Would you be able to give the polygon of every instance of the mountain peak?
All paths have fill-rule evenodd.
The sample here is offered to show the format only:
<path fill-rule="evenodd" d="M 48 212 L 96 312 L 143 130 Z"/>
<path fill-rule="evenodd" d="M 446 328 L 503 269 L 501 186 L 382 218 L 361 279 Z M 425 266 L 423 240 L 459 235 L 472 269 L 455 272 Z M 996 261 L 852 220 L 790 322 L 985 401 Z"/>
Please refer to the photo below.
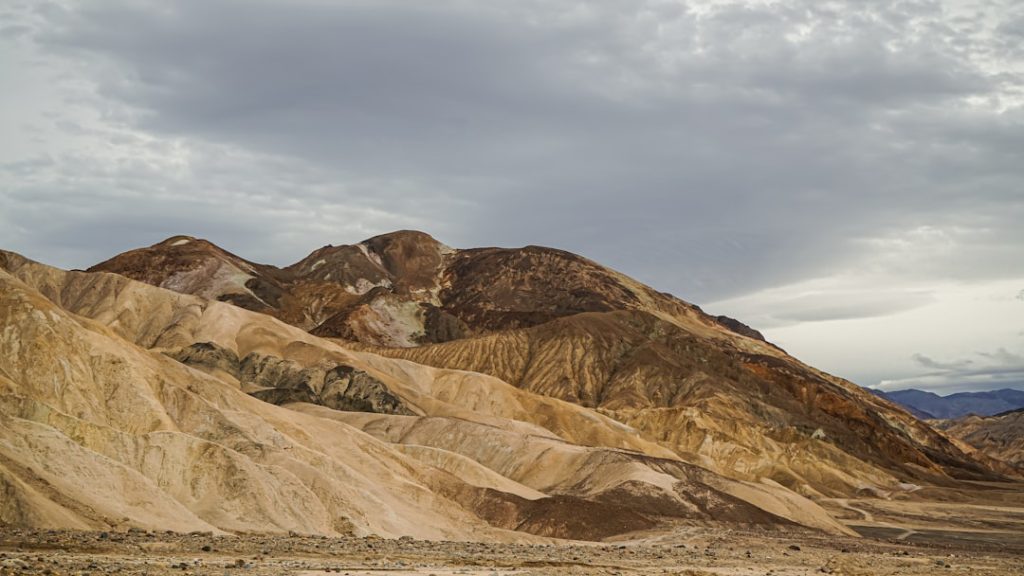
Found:
<path fill-rule="evenodd" d="M 422 231 L 410 229 L 402 229 L 377 235 L 362 241 L 361 244 L 378 243 L 387 243 L 399 241 L 403 241 L 412 242 L 410 241 L 439 244 L 441 243 L 428 233 Z"/>
<path fill-rule="evenodd" d="M 168 246 L 166 247 L 181 246 L 199 240 L 195 237 L 187 235 L 174 235 L 152 246 Z"/>

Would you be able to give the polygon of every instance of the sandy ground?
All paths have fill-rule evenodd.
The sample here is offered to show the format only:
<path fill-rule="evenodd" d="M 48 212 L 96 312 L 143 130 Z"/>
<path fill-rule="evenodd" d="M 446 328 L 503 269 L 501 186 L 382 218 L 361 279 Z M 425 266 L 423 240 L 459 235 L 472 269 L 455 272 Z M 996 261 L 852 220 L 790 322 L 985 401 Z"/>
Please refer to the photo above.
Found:
<path fill-rule="evenodd" d="M 379 538 L 336 538 L 296 535 L 215 535 L 209 532 L 127 531 L 98 532 L 16 529 L 0 525 L 0 576 L 31 574 L 51 576 L 128 574 L 132 575 L 203 574 L 256 576 L 346 574 L 350 576 L 495 576 L 564 575 L 787 576 L 831 574 L 853 576 L 1024 575 L 1024 484 L 973 483 L 950 488 L 927 488 L 898 499 L 856 498 L 819 501 L 830 513 L 863 537 L 833 536 L 803 528 L 737 528 L 733 525 L 670 525 L 597 543 L 537 540 L 538 544 L 504 544 Z"/>
<path fill-rule="evenodd" d="M 600 543 L 563 543 L 528 545 L 420 541 L 409 539 L 355 538 L 328 538 L 301 536 L 215 536 L 208 533 L 185 534 L 138 531 L 102 533 L 97 532 L 0 530 L 0 574 L 70 575 L 75 574 L 162 574 L 297 575 L 346 574 L 352 576 L 452 575 L 491 576 L 578 574 L 632 575 L 636 574 L 789 576 L 819 574 L 872 575 L 924 575 L 947 574 L 997 575 L 1024 574 L 1024 534 L 1005 530 L 1006 539 L 995 544 L 977 540 L 943 537 L 890 539 L 831 537 L 797 529 L 768 531 L 681 526 L 655 534 L 636 534 L 629 540 Z"/>

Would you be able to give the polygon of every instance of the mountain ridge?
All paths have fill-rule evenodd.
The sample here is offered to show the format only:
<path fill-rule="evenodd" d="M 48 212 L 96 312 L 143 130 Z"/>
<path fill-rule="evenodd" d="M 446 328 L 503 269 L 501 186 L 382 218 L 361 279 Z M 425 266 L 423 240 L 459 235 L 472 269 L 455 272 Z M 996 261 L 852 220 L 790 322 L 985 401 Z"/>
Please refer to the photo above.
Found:
<path fill-rule="evenodd" d="M 653 302 L 669 308 L 683 308 L 705 323 L 723 327 L 733 333 L 766 342 L 760 333 L 732 317 L 707 315 L 697 306 L 654 290 L 586 258 L 563 250 L 533 245 L 517 249 L 493 248 L 453 249 L 421 231 L 404 230 L 372 237 L 353 245 L 325 245 L 292 264 L 280 267 L 248 261 L 203 239 L 178 234 L 148 247 L 131 250 L 89 267 L 87 271 L 110 271 L 157 286 L 227 302 L 271 315 L 319 335 L 349 339 L 377 345 L 409 347 L 467 337 L 466 318 L 475 326 L 474 335 L 500 329 L 532 326 L 567 314 L 647 306 Z M 509 293 L 507 281 L 489 276 L 492 270 L 515 273 L 518 281 L 541 283 L 530 287 L 535 293 L 547 291 L 550 301 L 524 308 Z M 551 270 L 574 268 L 578 273 L 577 284 L 563 291 L 551 288 L 555 273 L 531 273 L 544 266 Z M 507 300 L 498 308 L 479 308 L 485 296 L 492 301 Z M 451 285 L 474 275 L 470 292 Z M 391 322 L 394 334 L 372 329 L 372 325 Z"/>
<path fill-rule="evenodd" d="M 874 391 L 892 401 L 919 412 L 926 418 L 946 419 L 963 417 L 973 413 L 980 416 L 990 416 L 1024 407 L 1024 391 L 1011 388 L 1005 388 L 997 390 L 955 393 L 943 396 L 927 391 L 912 389 L 893 391 Z"/>
<path fill-rule="evenodd" d="M 0 250 L 0 294 L 25 310 L 6 319 L 0 345 L 13 352 L 0 361 L 0 407 L 17 425 L 0 429 L 0 481 L 15 498 L 0 514 L 21 525 L 106 528 L 121 513 L 129 525 L 150 526 L 170 521 L 228 532 L 296 530 L 304 525 L 312 533 L 410 535 L 429 538 L 514 540 L 541 537 L 600 539 L 680 523 L 737 523 L 782 529 L 796 525 L 832 533 L 853 534 L 818 503 L 862 494 L 906 498 L 919 486 L 955 487 L 965 480 L 1000 480 L 1004 476 L 976 452 L 853 384 L 802 364 L 742 323 L 708 315 L 699 308 L 569 252 L 538 247 L 455 250 L 422 233 L 405 231 L 346 246 L 325 246 L 286 268 L 257 264 L 200 239 L 183 235 L 114 257 L 83 272 L 64 272 Z M 66 482 L 89 485 L 58 465 L 65 452 L 81 469 L 152 497 L 154 503 L 126 515 L 115 494 L 92 500 Z M 139 454 L 156 451 L 222 500 L 204 501 Z M 111 396 L 112 391 L 144 398 L 102 410 L 79 398 Z M 198 465 L 192 452 L 211 443 L 224 447 L 218 468 Z M 82 345 L 64 349 L 60 341 L 25 337 L 42 332 L 67 333 Z M 371 502 L 355 502 L 351 491 L 378 477 Z M 45 466 L 18 438 L 45 446 L 55 463 Z M 107 436 L 77 432 L 99 425 L 118 431 L 116 443 Z M 287 512 L 275 512 L 264 495 L 283 493 Z M 373 520 L 367 505 L 389 510 L 387 522 Z"/>
<path fill-rule="evenodd" d="M 811 502 L 780 488 L 732 481 L 685 462 L 616 421 L 582 407 L 530 393 L 484 375 L 433 368 L 347 349 L 270 317 L 231 305 L 154 287 L 115 274 L 61 271 L 0 251 L 0 316 L 6 329 L 0 336 L 0 413 L 0 484 L 11 497 L 0 508 L 0 521 L 20 526 L 99 529 L 129 527 L 192 530 L 404 535 L 433 539 L 522 541 L 537 537 L 597 539 L 672 522 L 743 522 L 775 526 L 802 525 L 836 533 L 851 533 Z M 367 374 L 403 402 L 406 411 L 352 412 L 301 403 L 269 404 L 246 392 L 245 384 L 220 362 L 189 362 L 193 356 L 172 357 L 186 348 L 207 352 L 218 348 L 261 365 L 269 357 L 307 371 L 340 364 Z M 113 488 L 92 493 L 82 470 Z M 142 507 L 126 508 L 117 488 L 141 503 Z M 497 435 L 498 443 L 480 443 L 481 434 Z"/>
<path fill-rule="evenodd" d="M 741 480 L 767 478 L 805 495 L 843 495 L 867 486 L 897 486 L 905 481 L 946 482 L 952 476 L 981 479 L 993 474 L 940 433 L 857 386 L 799 362 L 739 321 L 711 316 L 697 307 L 567 251 L 540 247 L 452 249 L 422 232 L 404 231 L 374 237 L 354 245 L 321 247 L 289 267 L 269 269 L 232 261 L 235 270 L 248 266 L 250 277 L 232 285 L 210 264 L 203 283 L 174 280 L 201 267 L 157 268 L 145 262 L 180 262 L 174 253 L 189 245 L 180 238 L 122 254 L 89 269 L 120 273 L 172 289 L 205 293 L 239 305 L 251 304 L 240 285 L 268 306 L 261 310 L 321 337 L 338 338 L 345 346 L 443 368 L 483 373 L 530 391 L 592 408 L 641 430 L 644 437 L 713 470 Z M 202 258 L 221 261 L 224 257 L 214 249 Z"/>

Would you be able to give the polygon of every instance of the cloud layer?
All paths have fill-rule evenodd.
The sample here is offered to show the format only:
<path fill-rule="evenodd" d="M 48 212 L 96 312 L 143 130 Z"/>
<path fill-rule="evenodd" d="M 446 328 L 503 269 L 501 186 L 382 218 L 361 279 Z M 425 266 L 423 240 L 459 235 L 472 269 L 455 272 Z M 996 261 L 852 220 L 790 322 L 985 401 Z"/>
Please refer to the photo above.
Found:
<path fill-rule="evenodd" d="M 978 352 L 970 359 L 962 359 L 946 362 L 939 362 L 921 354 L 914 355 L 914 360 L 928 371 L 908 378 L 893 380 L 883 380 L 878 387 L 884 390 L 899 390 L 912 388 L 929 390 L 941 394 L 972 390 L 994 390 L 1006 388 L 1024 389 L 1024 355 L 1012 353 L 1003 347 L 993 352 Z"/>
<path fill-rule="evenodd" d="M 117 252 L 177 233 L 198 234 L 259 260 L 285 264 L 326 243 L 350 242 L 397 228 L 421 228 L 456 246 L 546 244 L 577 251 L 683 297 L 766 326 L 892 315 L 935 300 L 935 285 L 1024 277 L 1024 199 L 1019 190 L 1024 177 L 1024 9 L 1017 1 L 762 1 L 468 2 L 185 0 L 177 3 L 98 0 L 89 3 L 28 2 L 0 8 L 0 61 L 19 87 L 0 97 L 7 137 L 0 136 L 0 244 L 57 264 L 83 267 Z"/>

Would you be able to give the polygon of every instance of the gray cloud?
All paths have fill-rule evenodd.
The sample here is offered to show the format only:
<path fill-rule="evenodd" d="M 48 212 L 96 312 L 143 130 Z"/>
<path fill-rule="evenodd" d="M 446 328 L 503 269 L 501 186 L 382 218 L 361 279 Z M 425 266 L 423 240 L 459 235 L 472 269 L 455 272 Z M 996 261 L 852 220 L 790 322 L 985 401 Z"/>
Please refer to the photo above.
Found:
<path fill-rule="evenodd" d="M 465 2 L 192 0 L 173 3 L 59 0 L 0 4 L 0 64 L 6 83 L 0 94 L 0 246 L 61 266 L 77 268 L 179 232 L 203 236 L 251 259 L 290 264 L 321 244 L 351 242 L 398 228 L 420 228 L 455 246 L 545 244 L 573 250 L 697 303 L 799 343 L 790 352 L 860 382 L 912 380 L 917 387 L 997 387 L 1020 382 L 1019 362 L 998 352 L 974 354 L 976 348 L 1016 350 L 1019 314 L 1011 299 L 1024 275 L 1024 201 L 1019 188 L 1024 178 L 1024 5 L 1010 0 L 706 2 Z M 955 359 L 910 354 L 933 345 Z"/>
<path fill-rule="evenodd" d="M 208 223 L 193 224 L 261 259 L 288 258 L 309 249 L 313 234 L 295 233 L 313 213 L 346 225 L 320 227 L 320 243 L 356 240 L 400 223 L 415 224 L 456 245 L 542 243 L 579 251 L 699 303 L 844 270 L 867 259 L 895 274 L 922 277 L 999 277 L 1024 271 L 1017 249 L 1022 243 L 1019 150 L 1024 149 L 1020 96 L 1019 9 L 1002 2 L 955 19 L 941 2 L 735 3 L 704 10 L 636 1 L 582 5 L 567 2 L 515 3 L 293 2 L 188 1 L 173 4 L 103 1 L 81 5 L 39 4 L 29 16 L 31 47 L 87 86 L 80 106 L 100 112 L 105 122 L 199 151 L 220 149 L 256 161 L 244 167 L 190 155 L 186 173 L 169 177 L 160 163 L 143 178 L 130 163 L 86 167 L 55 155 L 50 178 L 27 186 L 12 163 L 6 166 L 8 213 L 34 215 L 36 198 L 80 196 L 87 205 L 119 190 L 145 195 L 148 187 L 174 188 L 184 200 L 126 200 L 121 204 L 139 227 L 114 226 L 106 237 L 79 224 L 56 238 L 26 229 L 25 245 L 46 241 L 50 253 L 70 237 L 90 239 L 67 247 L 85 263 L 105 255 L 112 246 L 192 221 L 193 206 L 203 205 Z M 920 260 L 898 243 L 901 233 L 924 225 L 948 233 L 952 247 Z M 302 203 L 290 218 L 274 216 L 273 204 Z M 247 239 L 258 229 L 278 243 Z"/>
<path fill-rule="evenodd" d="M 914 309 L 928 304 L 934 300 L 930 294 L 917 292 L 891 293 L 879 292 L 850 293 L 838 296 L 834 293 L 825 293 L 795 297 L 782 301 L 772 301 L 768 315 L 764 320 L 764 327 L 776 327 L 799 323 L 879 317 Z"/>
<path fill-rule="evenodd" d="M 937 361 L 922 354 L 918 353 L 912 356 L 913 360 L 923 367 L 935 370 L 947 370 L 949 371 L 966 369 L 974 363 L 970 360 L 961 360 L 950 362 L 943 362 Z"/>
<path fill-rule="evenodd" d="M 978 355 L 1000 365 L 1007 366 L 1024 366 L 1024 356 L 1010 352 L 1004 348 L 1000 348 L 994 352 L 978 352 Z"/>
<path fill-rule="evenodd" d="M 910 388 L 922 388 L 938 393 L 949 393 L 974 390 L 991 390 L 1005 388 L 1015 388 L 1024 390 L 1024 355 L 1011 352 L 1004 348 L 989 352 L 976 352 L 974 359 L 960 359 L 948 361 L 937 361 L 921 354 L 915 354 L 912 359 L 923 367 L 930 369 L 927 373 L 896 380 L 883 380 L 878 387 L 885 390 L 896 390 Z"/>
<path fill-rule="evenodd" d="M 858 274 L 844 274 L 812 279 L 780 287 L 763 290 L 728 300 L 708 304 L 709 309 L 725 311 L 729 315 L 734 315 L 759 329 L 774 330 L 803 324 L 888 317 L 937 303 L 937 291 L 908 284 L 904 285 L 893 274 L 881 274 L 872 267 L 872 262 L 863 262 Z"/>

